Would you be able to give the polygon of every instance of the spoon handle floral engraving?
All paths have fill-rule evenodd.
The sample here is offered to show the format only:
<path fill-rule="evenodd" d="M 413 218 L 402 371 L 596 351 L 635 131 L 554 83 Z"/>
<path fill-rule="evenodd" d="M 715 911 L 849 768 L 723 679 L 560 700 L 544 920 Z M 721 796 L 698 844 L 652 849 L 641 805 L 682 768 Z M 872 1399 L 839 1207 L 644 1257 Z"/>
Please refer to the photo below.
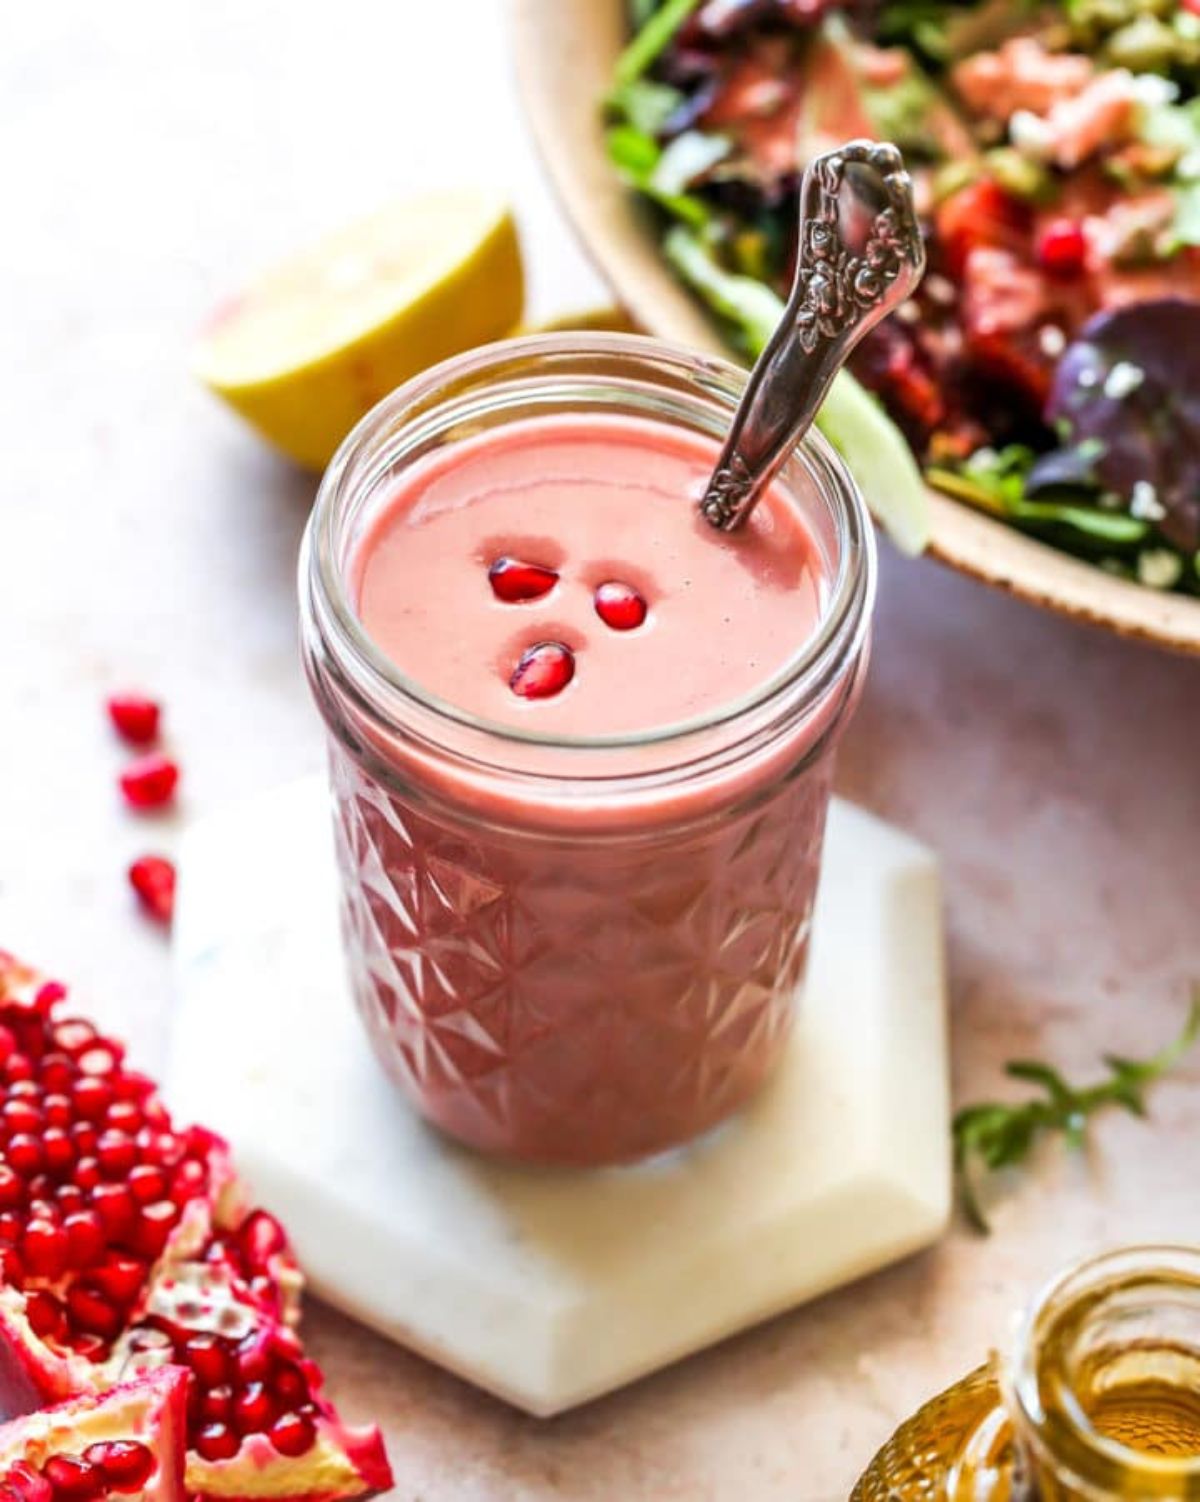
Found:
<path fill-rule="evenodd" d="M 740 525 L 812 422 L 832 380 L 860 338 L 914 291 L 924 268 L 924 247 L 914 207 L 911 181 L 895 146 L 865 141 L 854 141 L 812 160 L 801 187 L 799 251 L 795 281 L 780 323 L 752 371 L 717 465 L 699 506 L 712 526 L 728 531 Z"/>

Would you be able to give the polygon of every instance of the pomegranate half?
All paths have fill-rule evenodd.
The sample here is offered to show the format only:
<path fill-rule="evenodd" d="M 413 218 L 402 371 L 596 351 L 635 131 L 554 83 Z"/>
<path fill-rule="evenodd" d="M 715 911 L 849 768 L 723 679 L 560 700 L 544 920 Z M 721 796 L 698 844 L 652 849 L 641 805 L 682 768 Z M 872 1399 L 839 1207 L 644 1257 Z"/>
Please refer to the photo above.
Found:
<path fill-rule="evenodd" d="M 270 1214 L 249 1204 L 223 1141 L 210 1131 L 174 1124 L 152 1080 L 126 1066 L 124 1047 L 66 1009 L 66 989 L 0 953 L 0 1404 L 25 1412 L 48 1400 L 106 1391 L 143 1373 L 182 1367 L 188 1372 L 186 1491 L 202 1497 L 339 1499 L 362 1496 L 392 1485 L 379 1430 L 345 1428 L 323 1392 L 323 1377 L 295 1334 L 302 1280 L 283 1228 Z"/>

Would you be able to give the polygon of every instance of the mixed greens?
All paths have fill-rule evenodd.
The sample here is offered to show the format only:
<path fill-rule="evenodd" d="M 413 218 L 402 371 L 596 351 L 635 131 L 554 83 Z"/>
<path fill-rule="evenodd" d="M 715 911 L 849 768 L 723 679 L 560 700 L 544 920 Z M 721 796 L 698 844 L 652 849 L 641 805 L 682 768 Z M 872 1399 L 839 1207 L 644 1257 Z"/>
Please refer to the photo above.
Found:
<path fill-rule="evenodd" d="M 864 339 L 851 364 L 858 382 L 839 380 L 821 416 L 826 432 L 847 454 L 864 490 L 906 547 L 919 548 L 926 534 L 920 475 L 949 494 L 1123 577 L 1160 589 L 1200 594 L 1200 0 L 630 0 L 631 41 L 619 61 L 607 105 L 609 154 L 622 175 L 653 203 L 663 222 L 663 251 L 679 275 L 715 313 L 738 351 L 753 357 L 773 327 L 794 270 L 798 179 L 805 157 L 857 135 L 895 140 L 913 168 L 931 268 L 916 298 Z"/>

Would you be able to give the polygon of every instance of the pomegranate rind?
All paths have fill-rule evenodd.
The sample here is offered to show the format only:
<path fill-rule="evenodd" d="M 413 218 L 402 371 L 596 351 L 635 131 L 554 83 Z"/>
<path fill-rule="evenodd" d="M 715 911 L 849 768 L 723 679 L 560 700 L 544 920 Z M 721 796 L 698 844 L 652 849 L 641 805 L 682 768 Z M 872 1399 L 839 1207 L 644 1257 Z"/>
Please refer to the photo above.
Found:
<path fill-rule="evenodd" d="M 190 1454 L 187 1470 L 188 1487 L 223 1502 L 255 1502 L 284 1495 L 307 1502 L 332 1502 L 389 1490 L 394 1481 L 379 1430 L 371 1427 L 352 1428 L 323 1417 L 318 1423 L 318 1438 L 313 1448 L 298 1458 L 281 1457 L 264 1435 L 247 1436 L 237 1456 L 228 1461 L 209 1462 Z"/>
<path fill-rule="evenodd" d="M 138 1440 L 154 1454 L 157 1468 L 138 1493 L 143 1502 L 182 1502 L 185 1497 L 184 1460 L 186 1445 L 186 1412 L 188 1373 L 177 1367 L 167 1367 L 97 1394 L 89 1394 L 61 1402 L 0 1426 L 0 1474 L 19 1459 L 39 1467 L 52 1455 L 63 1454 L 79 1455 L 93 1442 L 120 1439 Z"/>

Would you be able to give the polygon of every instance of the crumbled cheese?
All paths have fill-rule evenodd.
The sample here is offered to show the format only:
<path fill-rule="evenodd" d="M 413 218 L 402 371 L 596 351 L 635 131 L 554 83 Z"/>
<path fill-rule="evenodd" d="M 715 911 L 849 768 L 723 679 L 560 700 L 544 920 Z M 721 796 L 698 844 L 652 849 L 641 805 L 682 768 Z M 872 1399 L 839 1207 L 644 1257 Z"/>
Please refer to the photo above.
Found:
<path fill-rule="evenodd" d="M 920 311 L 915 303 L 910 300 L 902 303 L 895 310 L 893 316 L 898 322 L 908 325 L 916 325 L 920 320 Z"/>
<path fill-rule="evenodd" d="M 1054 358 L 1062 354 L 1066 346 L 1066 337 L 1064 331 L 1059 326 L 1052 324 L 1046 324 L 1041 327 L 1038 337 L 1041 350 L 1048 357 Z"/>
<path fill-rule="evenodd" d="M 1140 520 L 1155 522 L 1161 521 L 1167 514 L 1166 509 L 1159 500 L 1154 486 L 1148 481 L 1140 478 L 1132 488 L 1129 509 L 1131 515 Z"/>
<path fill-rule="evenodd" d="M 957 294 L 953 283 L 946 277 L 936 273 L 932 273 L 925 278 L 923 290 L 931 302 L 944 306 L 950 306 L 954 304 Z"/>
<path fill-rule="evenodd" d="M 1009 123 L 1009 133 L 1012 144 L 1023 156 L 1038 162 L 1049 160 L 1053 148 L 1053 133 L 1046 120 L 1028 110 L 1017 110 L 1011 117 Z"/>
<path fill-rule="evenodd" d="M 1127 361 L 1120 361 L 1113 366 L 1104 382 L 1104 395 L 1113 400 L 1121 400 L 1132 393 L 1144 382 L 1145 374 L 1141 368 Z"/>
<path fill-rule="evenodd" d="M 1159 589 L 1171 589 L 1179 580 L 1182 573 L 1182 560 L 1178 554 L 1166 549 L 1146 549 L 1139 554 L 1137 564 L 1137 573 L 1139 581 L 1144 585 Z"/>
<path fill-rule="evenodd" d="M 1133 90 L 1139 103 L 1146 109 L 1155 109 L 1174 103 L 1180 92 L 1178 85 L 1165 77 L 1155 74 L 1136 74 L 1131 81 Z"/>

